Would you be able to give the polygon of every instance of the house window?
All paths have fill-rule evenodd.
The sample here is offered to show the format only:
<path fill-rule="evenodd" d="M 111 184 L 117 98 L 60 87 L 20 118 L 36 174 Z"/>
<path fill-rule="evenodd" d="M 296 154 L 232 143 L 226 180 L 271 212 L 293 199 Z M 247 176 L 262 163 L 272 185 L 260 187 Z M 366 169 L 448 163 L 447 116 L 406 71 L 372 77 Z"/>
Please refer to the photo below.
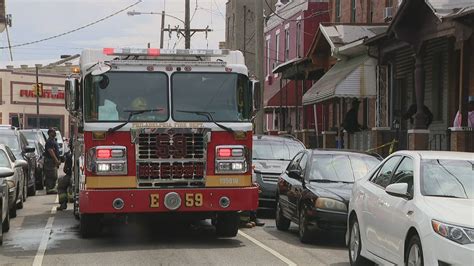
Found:
<path fill-rule="evenodd" d="M 341 12 L 341 0 L 336 0 L 335 3 L 335 22 L 340 22 Z"/>
<path fill-rule="evenodd" d="M 354 23 L 356 22 L 356 0 L 351 0 L 351 22 Z"/>
<path fill-rule="evenodd" d="M 296 42 L 296 49 L 297 57 L 300 58 L 301 56 L 301 26 L 301 22 L 299 22 L 297 23 Z"/>
<path fill-rule="evenodd" d="M 266 62 L 267 76 L 271 74 L 272 69 L 270 55 L 270 39 L 266 40 Z"/>
<path fill-rule="evenodd" d="M 432 75 L 432 98 L 431 96 L 432 101 L 431 106 L 432 106 L 433 120 L 438 121 L 442 120 L 443 108 L 443 75 L 444 71 L 442 61 L 443 63 L 443 53 L 438 53 L 433 56 Z"/>
<path fill-rule="evenodd" d="M 285 47 L 284 60 L 287 61 L 289 60 L 290 42 L 289 29 L 286 29 L 285 32 Z"/>
<path fill-rule="evenodd" d="M 279 33 L 276 34 L 275 45 L 276 45 L 275 50 L 275 65 L 274 67 L 278 65 L 280 62 L 279 58 L 280 48 L 280 40 Z"/>

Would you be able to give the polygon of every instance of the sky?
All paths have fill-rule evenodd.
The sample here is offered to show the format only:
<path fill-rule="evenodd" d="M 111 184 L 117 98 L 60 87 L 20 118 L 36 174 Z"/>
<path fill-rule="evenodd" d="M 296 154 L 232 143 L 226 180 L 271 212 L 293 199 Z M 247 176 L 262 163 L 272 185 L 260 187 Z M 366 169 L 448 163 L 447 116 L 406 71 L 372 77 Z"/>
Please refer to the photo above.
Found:
<path fill-rule="evenodd" d="M 96 24 L 66 35 L 46 41 L 21 47 L 12 48 L 13 61 L 31 61 L 49 59 L 59 59 L 61 55 L 80 54 L 82 48 L 125 47 L 145 48 L 149 42 L 152 48 L 159 48 L 161 16 L 147 14 L 131 16 L 127 15 L 127 11 L 150 12 L 161 13 L 162 9 L 168 14 L 184 19 L 184 0 L 142 0 L 138 4 L 116 15 Z M 70 31 L 101 19 L 140 1 L 141 0 L 6 0 L 6 14 L 12 14 L 12 26 L 9 30 L 10 40 L 12 46 L 42 39 Z M 203 28 L 207 26 L 214 31 L 209 33 L 207 40 L 204 33 L 196 33 L 191 39 L 191 48 L 205 48 L 214 49 L 218 48 L 218 43 L 225 40 L 225 6 L 226 0 L 191 0 L 191 28 Z M 164 48 L 184 48 L 184 38 L 177 38 L 176 33 L 172 34 L 171 39 L 165 31 L 164 42 Z M 0 64 L 5 65 L 10 61 L 9 48 L 2 48 L 0 52 Z M 181 21 L 165 16 L 165 25 L 170 24 L 171 28 L 177 26 L 184 27 Z M 0 47 L 8 47 L 7 35 L 5 31 L 0 36 Z"/>

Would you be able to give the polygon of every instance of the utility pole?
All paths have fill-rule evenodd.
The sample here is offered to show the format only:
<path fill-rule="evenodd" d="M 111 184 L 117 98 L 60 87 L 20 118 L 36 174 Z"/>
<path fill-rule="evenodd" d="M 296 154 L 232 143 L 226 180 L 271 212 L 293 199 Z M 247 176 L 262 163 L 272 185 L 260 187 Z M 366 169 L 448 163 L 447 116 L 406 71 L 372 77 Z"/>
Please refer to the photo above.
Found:
<path fill-rule="evenodd" d="M 169 28 L 164 28 L 164 26 L 161 27 L 163 27 L 162 32 L 167 31 L 171 33 L 172 32 L 177 32 L 177 33 L 182 35 L 185 39 L 185 49 L 190 49 L 191 37 L 197 32 L 205 32 L 207 39 L 207 33 L 213 31 L 211 30 L 208 25 L 206 28 L 202 29 L 192 29 L 190 26 L 190 0 L 185 0 L 185 15 L 184 26 L 184 30 L 177 27 L 173 29 Z M 162 21 L 162 25 L 164 25 L 163 20 Z"/>
<path fill-rule="evenodd" d="M 257 134 L 263 134 L 264 118 L 263 98 L 264 94 L 264 79 L 263 66 L 262 62 L 266 62 L 266 60 L 263 60 L 264 56 L 263 52 L 264 48 L 263 39 L 264 35 L 263 28 L 264 27 L 263 20 L 263 5 L 262 0 L 255 0 L 255 30 L 256 28 L 255 36 L 256 40 L 255 49 L 255 70 L 257 78 L 260 82 L 260 108 L 256 114 L 255 123 L 255 130 Z"/>
<path fill-rule="evenodd" d="M 160 49 L 163 49 L 164 37 L 164 33 L 165 17 L 165 12 L 163 9 L 162 14 L 161 21 L 161 25 L 160 42 Z"/>
<path fill-rule="evenodd" d="M 185 0 L 185 26 L 184 24 L 185 30 L 185 49 L 190 49 L 190 36 L 191 38 L 190 31 L 190 0 Z"/>

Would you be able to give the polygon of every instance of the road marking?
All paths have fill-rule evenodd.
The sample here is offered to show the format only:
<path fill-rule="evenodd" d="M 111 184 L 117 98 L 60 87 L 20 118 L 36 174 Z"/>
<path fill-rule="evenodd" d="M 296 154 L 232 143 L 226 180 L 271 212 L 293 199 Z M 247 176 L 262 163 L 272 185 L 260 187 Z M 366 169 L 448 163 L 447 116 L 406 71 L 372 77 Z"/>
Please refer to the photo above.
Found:
<path fill-rule="evenodd" d="M 289 259 L 285 257 L 278 252 L 263 244 L 263 243 L 239 230 L 238 233 L 240 235 L 246 238 L 255 244 L 264 249 L 273 255 L 278 258 L 285 263 L 290 266 L 296 266 L 297 264 Z"/>
<path fill-rule="evenodd" d="M 55 205 L 51 210 L 51 216 L 49 217 L 42 236 L 40 244 L 35 257 L 32 265 L 35 266 L 41 266 L 43 261 L 44 255 L 47 248 L 48 241 L 52 231 L 52 227 L 54 220 L 55 215 L 57 210 Z M 58 197 L 56 197 L 55 203 L 59 202 L 58 201 Z"/>

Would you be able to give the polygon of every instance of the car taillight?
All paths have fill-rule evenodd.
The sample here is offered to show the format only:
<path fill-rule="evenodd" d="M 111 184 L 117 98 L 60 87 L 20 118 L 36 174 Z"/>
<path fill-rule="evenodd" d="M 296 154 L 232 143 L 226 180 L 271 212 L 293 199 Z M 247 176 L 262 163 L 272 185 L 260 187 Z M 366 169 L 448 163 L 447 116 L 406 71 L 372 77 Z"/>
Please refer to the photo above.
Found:
<path fill-rule="evenodd" d="M 243 173 L 247 172 L 249 162 L 247 160 L 245 152 L 245 147 L 240 145 L 235 145 L 231 146 L 216 146 L 215 173 L 228 174 Z"/>
<path fill-rule="evenodd" d="M 97 146 L 89 150 L 89 154 L 87 164 L 87 168 L 90 172 L 94 172 L 98 175 L 127 175 L 127 164 L 126 147 L 122 146 Z"/>

